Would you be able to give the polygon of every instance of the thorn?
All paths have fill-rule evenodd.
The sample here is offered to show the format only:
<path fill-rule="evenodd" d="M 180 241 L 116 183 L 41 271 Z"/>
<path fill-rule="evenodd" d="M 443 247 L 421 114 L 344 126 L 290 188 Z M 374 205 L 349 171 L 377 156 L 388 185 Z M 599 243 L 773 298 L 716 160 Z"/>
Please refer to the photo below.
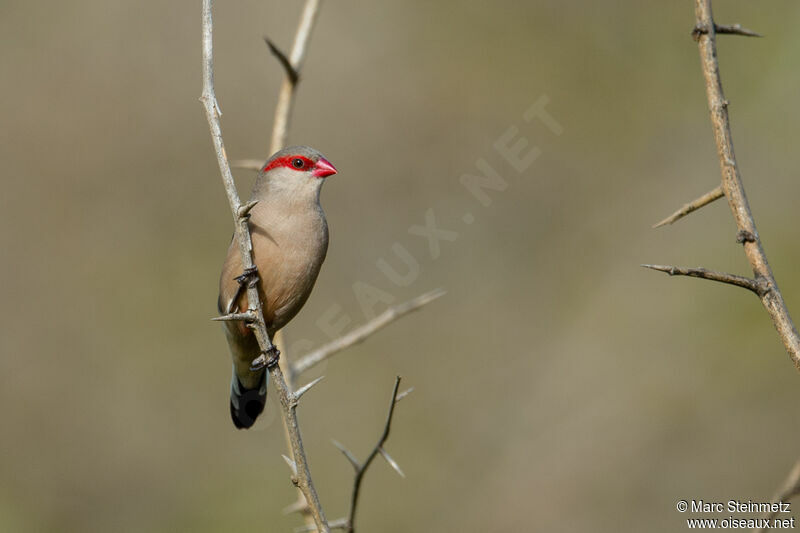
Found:
<path fill-rule="evenodd" d="M 397 395 L 394 401 L 396 403 L 403 399 L 411 393 L 414 389 L 414 387 L 412 387 L 402 392 Z"/>
<path fill-rule="evenodd" d="M 348 519 L 343 517 L 329 522 L 328 524 L 330 529 L 342 529 L 346 530 L 350 529 L 349 524 L 350 524 Z"/>
<path fill-rule="evenodd" d="M 736 235 L 736 242 L 739 244 L 743 244 L 747 242 L 756 242 L 756 236 L 751 232 L 747 230 L 739 230 Z"/>
<path fill-rule="evenodd" d="M 250 372 L 256 372 L 263 369 L 267 366 L 267 361 L 266 357 L 264 353 L 261 353 L 257 358 L 252 361 L 250 368 Z"/>
<path fill-rule="evenodd" d="M 255 318 L 254 314 L 248 311 L 244 313 L 232 313 L 224 315 L 211 318 L 212 321 L 241 321 L 250 322 L 256 319 Z"/>
<path fill-rule="evenodd" d="M 656 270 L 667 273 L 671 276 L 678 274 L 676 267 L 660 265 L 644 264 L 639 265 L 645 268 Z"/>
<path fill-rule="evenodd" d="M 388 463 L 401 477 L 405 478 L 406 476 L 397 463 L 394 459 L 392 459 L 383 447 L 379 447 L 379 452 Z"/>
<path fill-rule="evenodd" d="M 293 401 L 296 403 L 301 397 L 303 395 L 322 380 L 323 380 L 325 376 L 320 376 L 320 377 L 310 382 L 304 386 L 296 390 L 293 395 Z"/>
<path fill-rule="evenodd" d="M 738 286 L 752 291 L 761 296 L 765 294 L 769 289 L 768 283 L 764 283 L 765 280 L 758 280 L 728 273 L 723 272 L 711 271 L 704 268 L 689 268 L 660 265 L 641 264 L 642 267 L 664 272 L 671 276 L 678 275 L 700 278 Z"/>
<path fill-rule="evenodd" d="M 398 314 L 403 314 L 411 310 L 413 310 L 423 306 L 445 295 L 446 291 L 441 288 L 437 288 L 421 295 L 409 301 L 395 307 L 395 312 Z"/>
<path fill-rule="evenodd" d="M 250 211 L 258 204 L 258 200 L 253 200 L 242 206 L 241 205 L 238 211 L 238 216 L 241 218 L 248 216 Z"/>
<path fill-rule="evenodd" d="M 310 511 L 310 509 L 304 497 L 301 496 L 297 501 L 289 505 L 283 509 L 283 514 L 287 515 L 295 513 L 306 514 Z"/>
<path fill-rule="evenodd" d="M 653 228 L 657 228 L 669 224 L 673 223 L 687 215 L 707 205 L 724 196 L 724 192 L 721 185 L 711 191 L 690 202 L 685 204 L 671 215 L 652 226 Z"/>
<path fill-rule="evenodd" d="M 332 439 L 332 444 L 336 447 L 342 452 L 352 465 L 357 472 L 361 469 L 361 465 L 352 453 L 348 450 L 340 443 L 337 441 Z"/>
<path fill-rule="evenodd" d="M 420 300 L 426 303 L 437 299 L 445 295 L 447 292 L 444 288 L 439 287 L 421 296 Z"/>
<path fill-rule="evenodd" d="M 287 456 L 282 454 L 282 457 L 287 464 L 290 468 L 294 476 L 297 476 L 297 467 L 295 461 L 294 461 Z"/>
<path fill-rule="evenodd" d="M 763 37 L 763 35 L 754 31 L 744 28 L 739 24 L 727 25 L 723 25 L 715 24 L 715 33 L 720 34 L 729 34 L 752 37 Z"/>
<path fill-rule="evenodd" d="M 299 74 L 288 58 L 269 38 L 265 36 L 264 40 L 272 53 L 283 67 L 292 85 L 296 85 L 299 80 Z"/>
<path fill-rule="evenodd" d="M 694 27 L 691 33 L 693 39 L 697 42 L 699 41 L 701 35 L 705 35 L 709 33 L 708 31 L 708 27 L 703 24 L 699 23 L 694 26 Z"/>

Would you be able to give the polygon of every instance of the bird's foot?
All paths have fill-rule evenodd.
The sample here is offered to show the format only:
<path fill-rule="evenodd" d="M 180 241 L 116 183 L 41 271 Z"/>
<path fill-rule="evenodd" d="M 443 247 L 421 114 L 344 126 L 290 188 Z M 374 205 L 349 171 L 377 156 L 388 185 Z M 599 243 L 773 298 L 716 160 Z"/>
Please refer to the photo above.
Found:
<path fill-rule="evenodd" d="M 254 264 L 254 266 L 244 269 L 242 274 L 234 278 L 234 279 L 238 284 L 237 290 L 233 297 L 230 301 L 227 308 L 228 314 L 233 313 L 241 296 L 248 288 L 255 287 L 259 279 L 257 267 Z"/>
<path fill-rule="evenodd" d="M 248 268 L 244 269 L 242 274 L 233 279 L 239 283 L 240 287 L 253 287 L 257 282 L 259 278 L 258 273 L 257 267 L 255 265 Z"/>
<path fill-rule="evenodd" d="M 265 368 L 269 370 L 275 367 L 278 363 L 280 359 L 280 351 L 273 345 L 270 349 L 265 352 L 260 354 L 251 364 L 250 370 L 253 372 L 261 370 Z"/>

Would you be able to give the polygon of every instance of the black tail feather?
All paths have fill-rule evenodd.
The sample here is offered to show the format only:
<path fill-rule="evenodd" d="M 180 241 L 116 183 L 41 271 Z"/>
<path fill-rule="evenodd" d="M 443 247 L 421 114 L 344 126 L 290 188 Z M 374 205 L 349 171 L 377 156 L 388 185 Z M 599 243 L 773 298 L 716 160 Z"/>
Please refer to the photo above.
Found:
<path fill-rule="evenodd" d="M 266 380 L 267 372 L 263 373 L 261 382 L 259 386 L 251 389 L 245 388 L 238 379 L 234 371 L 231 384 L 230 409 L 232 421 L 237 429 L 247 429 L 253 426 L 258 416 L 263 412 L 266 401 L 267 391 Z"/>

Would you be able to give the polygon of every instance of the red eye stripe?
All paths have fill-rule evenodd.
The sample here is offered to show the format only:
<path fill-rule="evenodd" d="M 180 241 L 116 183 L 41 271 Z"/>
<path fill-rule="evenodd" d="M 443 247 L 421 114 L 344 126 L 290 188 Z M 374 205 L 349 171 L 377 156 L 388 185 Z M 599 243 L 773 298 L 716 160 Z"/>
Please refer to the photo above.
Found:
<path fill-rule="evenodd" d="M 286 167 L 295 170 L 306 170 L 314 166 L 314 162 L 306 157 L 298 155 L 292 155 L 279 158 L 266 165 L 263 169 L 264 173 L 278 167 Z M 300 169 L 296 167 L 291 163 L 296 159 L 303 161 L 303 165 Z"/>

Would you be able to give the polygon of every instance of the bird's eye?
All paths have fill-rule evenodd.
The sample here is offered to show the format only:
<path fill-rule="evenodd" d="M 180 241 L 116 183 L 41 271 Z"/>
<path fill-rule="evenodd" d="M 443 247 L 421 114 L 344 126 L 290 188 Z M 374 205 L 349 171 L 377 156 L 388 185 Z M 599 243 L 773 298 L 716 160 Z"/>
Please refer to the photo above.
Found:
<path fill-rule="evenodd" d="M 297 169 L 301 169 L 304 165 L 304 161 L 300 158 L 296 158 L 292 160 L 292 166 Z"/>

